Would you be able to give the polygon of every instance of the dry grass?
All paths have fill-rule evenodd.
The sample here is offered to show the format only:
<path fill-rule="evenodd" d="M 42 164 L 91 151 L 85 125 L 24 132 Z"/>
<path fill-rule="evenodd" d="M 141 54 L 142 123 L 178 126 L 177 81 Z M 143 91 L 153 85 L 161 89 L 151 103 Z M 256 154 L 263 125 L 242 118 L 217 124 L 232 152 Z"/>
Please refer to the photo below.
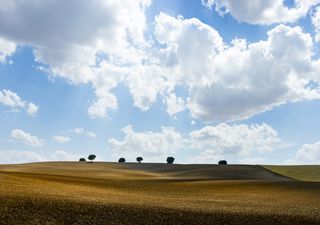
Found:
<path fill-rule="evenodd" d="M 221 174 L 221 166 L 215 169 L 211 166 L 201 167 L 193 166 L 183 167 L 186 174 L 184 178 L 179 165 L 168 169 L 167 165 L 156 164 L 136 165 L 131 164 L 123 165 L 111 163 L 38 163 L 18 165 L 0 165 L 0 223 L 7 224 L 320 224 L 320 183 L 313 183 L 292 181 L 268 172 L 258 167 L 249 168 L 249 173 L 255 178 L 249 181 L 247 176 L 239 175 L 237 180 L 211 180 L 207 172 Z M 234 166 L 224 170 L 233 170 L 243 172 L 246 168 Z M 257 179 L 254 170 L 266 179 Z"/>

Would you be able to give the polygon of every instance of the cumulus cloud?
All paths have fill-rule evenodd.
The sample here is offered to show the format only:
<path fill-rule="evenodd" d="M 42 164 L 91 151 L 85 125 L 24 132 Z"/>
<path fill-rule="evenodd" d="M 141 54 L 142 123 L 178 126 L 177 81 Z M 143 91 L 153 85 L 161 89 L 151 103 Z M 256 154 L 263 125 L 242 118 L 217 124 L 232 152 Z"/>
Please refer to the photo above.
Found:
<path fill-rule="evenodd" d="M 192 157 L 191 162 L 198 163 L 209 163 L 216 162 L 220 159 L 227 157 L 232 157 L 236 156 L 240 158 L 240 163 L 247 162 L 253 163 L 255 161 L 258 163 L 263 161 L 264 157 L 252 157 L 252 154 L 258 154 L 262 155 L 273 151 L 276 145 L 282 142 L 277 133 L 273 128 L 266 124 L 256 125 L 247 125 L 243 124 L 237 125 L 230 125 L 223 123 L 216 126 L 207 126 L 201 129 L 193 131 L 185 136 L 184 136 L 171 127 L 162 127 L 161 132 L 152 132 L 148 131 L 142 132 L 136 132 L 130 125 L 122 129 L 124 136 L 122 140 L 110 139 L 108 141 L 109 147 L 112 151 L 114 157 L 128 157 L 132 160 L 137 156 L 144 156 L 148 160 L 163 161 L 167 155 L 173 155 L 178 152 L 187 151 L 197 151 L 196 157 Z M 135 153 L 132 159 L 132 153 Z"/>
<path fill-rule="evenodd" d="M 77 154 L 68 153 L 68 152 L 62 150 L 58 150 L 56 151 L 52 154 L 51 154 L 48 156 L 46 158 L 47 161 L 78 161 L 78 160 L 81 156 Z"/>
<path fill-rule="evenodd" d="M 64 136 L 52 136 L 53 139 L 58 142 L 63 143 L 69 142 L 71 140 L 70 137 Z"/>
<path fill-rule="evenodd" d="M 205 120 L 214 120 L 221 121 L 245 119 L 261 112 L 271 109 L 275 106 L 291 101 L 295 101 L 307 99 L 319 98 L 319 90 L 315 89 L 310 89 L 306 86 L 310 80 L 307 75 L 311 68 L 311 51 L 312 41 L 310 35 L 303 33 L 299 27 L 292 28 L 281 25 L 268 32 L 268 40 L 248 45 L 242 41 L 235 41 L 233 45 L 216 57 L 212 63 L 216 65 L 215 72 L 218 80 L 208 85 L 201 85 L 193 87 L 190 92 L 190 98 L 189 105 L 193 116 Z M 228 66 L 232 63 L 232 67 Z"/>
<path fill-rule="evenodd" d="M 223 51 L 225 45 L 219 33 L 215 29 L 195 18 L 185 19 L 181 17 L 175 18 L 161 12 L 155 19 L 156 23 L 155 30 L 155 36 L 157 41 L 166 47 L 159 50 L 162 53 L 159 57 L 163 66 L 167 66 L 172 71 L 167 75 L 167 79 L 171 81 L 173 76 L 175 78 L 174 83 L 192 86 L 201 83 L 207 83 L 212 81 L 213 77 L 213 67 L 212 60 L 219 52 Z"/>
<path fill-rule="evenodd" d="M 183 143 L 183 139 L 180 133 L 176 132 L 174 128 L 170 127 L 162 127 L 161 132 L 135 132 L 130 125 L 122 129 L 124 136 L 123 140 L 109 139 L 108 144 L 113 153 L 113 157 L 125 157 L 130 159 L 128 160 L 135 160 L 135 157 L 140 156 L 144 156 L 145 160 L 158 161 L 164 161 L 168 155 L 172 155 L 181 149 Z"/>
<path fill-rule="evenodd" d="M 77 134 L 81 134 L 84 135 L 88 137 L 95 138 L 96 136 L 96 134 L 90 131 L 86 130 L 83 128 L 76 128 L 70 131 L 73 132 Z"/>
<path fill-rule="evenodd" d="M 316 8 L 312 17 L 312 22 L 315 29 L 316 34 L 315 39 L 316 41 L 320 41 L 320 6 L 316 7 Z"/>
<path fill-rule="evenodd" d="M 25 102 L 21 100 L 21 98 L 15 93 L 9 90 L 3 89 L 4 90 L 0 91 L 0 102 L 5 105 L 14 108 L 24 108 L 25 106 Z"/>
<path fill-rule="evenodd" d="M 238 163 L 245 164 L 261 164 L 266 163 L 266 158 L 260 157 L 245 157 L 247 158 L 240 159 L 239 158 Z"/>
<path fill-rule="evenodd" d="M 42 146 L 44 142 L 44 140 L 40 139 L 39 138 L 28 133 L 20 129 L 15 129 L 11 131 L 11 136 L 14 140 L 19 141 L 30 146 L 35 147 L 37 148 Z"/>
<path fill-rule="evenodd" d="M 4 164 L 5 163 L 17 163 L 36 162 L 43 161 L 44 159 L 40 154 L 33 151 L 25 151 L 7 150 L 0 150 L 1 157 L 0 159 L 0 163 Z"/>
<path fill-rule="evenodd" d="M 319 164 L 320 162 L 320 141 L 319 141 L 312 144 L 306 144 L 302 145 L 298 151 L 296 153 L 295 158 L 286 160 L 285 163 L 286 164 Z"/>
<path fill-rule="evenodd" d="M 48 66 L 51 76 L 61 76 L 73 84 L 90 83 L 96 91 L 97 99 L 93 102 L 88 111 L 91 117 L 104 117 L 108 108 L 115 109 L 117 103 L 114 96 L 110 91 L 113 86 L 107 80 L 113 77 L 120 79 L 116 74 L 109 74 L 110 70 L 114 71 L 112 67 L 99 65 L 101 61 L 105 61 L 113 66 L 128 65 L 137 60 L 136 48 L 142 48 L 147 45 L 144 38 L 145 22 L 145 9 L 151 4 L 149 0 L 139 0 L 135 1 L 127 0 L 122 1 L 112 0 L 95 0 L 89 2 L 85 0 L 71 0 L 66 2 L 62 0 L 50 1 L 40 1 L 36 0 L 26 1 L 13 0 L 9 2 L 2 1 L 0 7 L 0 37 L 5 37 L 15 45 L 26 45 L 34 47 L 35 61 Z M 0 43 L 1 58 L 12 53 L 15 48 L 4 49 Z M 10 19 L 14 14 L 15 20 Z M 102 88 L 105 93 L 100 93 Z"/>
<path fill-rule="evenodd" d="M 294 0 L 294 6 L 290 7 L 286 6 L 284 0 L 253 0 L 249 1 L 245 0 L 201 0 L 203 5 L 209 8 L 214 8 L 221 15 L 229 13 L 236 19 L 241 22 L 244 22 L 252 24 L 269 24 L 276 23 L 295 22 L 300 18 L 305 16 L 312 6 L 317 5 L 320 1 L 318 0 Z"/>
<path fill-rule="evenodd" d="M 14 110 L 22 109 L 26 110 L 27 114 L 31 116 L 36 114 L 39 108 L 40 107 L 31 102 L 27 102 L 22 100 L 18 94 L 9 90 L 3 89 L 4 90 L 0 91 L 0 103 L 2 103 L 4 105 L 9 107 Z"/>
<path fill-rule="evenodd" d="M 8 62 L 7 59 L 7 57 L 11 55 L 15 52 L 16 48 L 16 47 L 15 43 L 12 42 L 7 40 L 0 37 L 0 63 L 4 63 Z"/>
<path fill-rule="evenodd" d="M 32 115 L 36 114 L 39 108 L 40 107 L 36 105 L 33 103 L 28 103 L 27 109 L 27 113 L 30 115 Z"/>
<path fill-rule="evenodd" d="M 312 37 L 308 33 L 304 33 L 300 27 L 291 27 L 283 25 L 279 25 L 269 31 L 267 40 L 247 44 L 246 40 L 234 39 L 230 45 L 224 43 L 218 32 L 196 19 L 174 18 L 162 13 L 156 19 L 156 27 L 155 32 L 157 40 L 166 47 L 160 49 L 168 54 L 171 61 L 170 67 L 175 77 L 175 84 L 189 87 L 189 96 L 188 107 L 193 117 L 206 121 L 228 121 L 245 119 L 290 101 L 297 101 L 305 99 L 315 99 L 320 97 L 318 88 L 312 88 L 308 85 L 312 80 L 318 82 L 319 76 L 316 71 L 320 61 L 312 61 L 313 51 Z M 162 56 L 162 61 L 166 62 L 166 58 Z"/>
<path fill-rule="evenodd" d="M 37 152 L 31 151 L 27 151 L 7 150 L 0 150 L 0 153 L 2 157 L 0 159 L 0 163 L 4 164 L 5 163 L 26 163 L 31 162 L 52 161 L 77 161 L 80 157 L 79 155 L 73 154 L 60 150 L 53 152 L 55 153 L 47 154 L 41 154 Z"/>
<path fill-rule="evenodd" d="M 23 1 L 11 1 L 0 5 L 0 36 L 17 44 L 33 46 L 35 59 L 46 67 L 53 77 L 58 76 L 62 77 L 72 84 L 89 83 L 94 90 L 96 97 L 88 108 L 88 113 L 91 118 L 105 117 L 109 110 L 116 110 L 118 106 L 117 97 L 111 92 L 120 82 L 128 87 L 133 99 L 133 104 L 141 110 L 147 110 L 159 99 L 165 102 L 168 114 L 173 116 L 184 109 L 188 109 L 192 117 L 206 122 L 217 121 L 221 122 L 245 119 L 283 104 L 308 99 L 320 98 L 319 79 L 320 60 L 314 59 L 314 49 L 312 37 L 300 28 L 281 25 L 276 26 L 268 32 L 266 40 L 250 43 L 245 40 L 234 39 L 231 43 L 226 43 L 217 30 L 195 18 L 185 19 L 181 16 L 174 17 L 161 13 L 155 17 L 154 23 L 148 23 L 153 27 L 150 40 L 145 38 L 147 27 L 145 12 L 151 3 L 146 0 L 131 1 L 99 0 L 90 3 L 84 0 L 78 1 L 40 1 L 32 0 L 27 3 Z M 277 13 L 280 19 L 286 17 L 280 13 L 286 8 L 281 2 L 269 0 L 264 3 L 259 1 L 252 5 L 263 11 L 271 9 L 276 5 L 280 8 Z M 308 10 L 316 1 L 297 1 L 295 7 L 287 10 L 292 11 Z M 176 87 L 184 87 L 189 96 L 177 97 Z M 269 16 L 262 13 L 262 21 Z M 245 10 L 249 1 L 242 4 Z M 10 20 L 11 15 L 16 15 L 15 20 Z M 236 1 L 230 1 L 230 6 L 236 4 Z M 27 26 L 31 29 L 20 29 Z M 220 0 L 221 4 L 228 2 Z M 259 11 L 254 8 L 252 12 Z M 211 1 L 214 6 L 216 1 Z M 60 12 L 55 14 L 50 12 Z"/>
<path fill-rule="evenodd" d="M 199 150 L 200 154 L 194 158 L 194 161 L 201 162 L 211 162 L 225 157 L 238 156 L 247 161 L 252 153 L 257 153 L 261 154 L 271 152 L 277 144 L 281 141 L 277 133 L 273 128 L 266 124 L 258 125 L 247 125 L 243 124 L 237 125 L 230 125 L 223 123 L 216 126 L 207 126 L 199 130 L 194 131 L 190 133 L 189 144 L 193 149 Z"/>
<path fill-rule="evenodd" d="M 170 93 L 167 97 L 166 99 L 167 111 L 170 116 L 174 115 L 184 110 L 185 108 L 185 104 L 184 100 L 180 97 L 177 97 L 174 93 Z"/>

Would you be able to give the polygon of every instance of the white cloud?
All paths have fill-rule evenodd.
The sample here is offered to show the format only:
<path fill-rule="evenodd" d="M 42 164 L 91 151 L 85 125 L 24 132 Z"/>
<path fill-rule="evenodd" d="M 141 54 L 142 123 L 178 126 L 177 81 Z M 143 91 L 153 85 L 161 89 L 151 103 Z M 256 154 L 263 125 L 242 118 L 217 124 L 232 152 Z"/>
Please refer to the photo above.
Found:
<path fill-rule="evenodd" d="M 11 137 L 15 140 L 19 141 L 33 147 L 41 147 L 43 145 L 44 141 L 35 136 L 33 136 L 30 134 L 20 129 L 13 129 L 11 133 Z"/>
<path fill-rule="evenodd" d="M 225 156 L 220 154 L 214 153 L 210 150 L 204 150 L 204 151 L 197 155 L 193 157 L 189 160 L 189 163 L 198 164 L 203 164 L 207 163 L 210 164 L 214 163 L 215 164 L 219 162 L 221 160 L 226 160 Z"/>
<path fill-rule="evenodd" d="M 127 86 L 132 96 L 134 105 L 143 111 L 148 109 L 159 99 L 166 103 L 168 113 L 173 116 L 184 108 L 189 110 L 193 118 L 208 122 L 242 120 L 282 104 L 308 99 L 320 98 L 318 85 L 320 60 L 313 59 L 314 53 L 312 38 L 299 27 L 280 25 L 269 31 L 266 40 L 250 43 L 245 40 L 234 39 L 230 44 L 225 42 L 215 29 L 195 18 L 185 19 L 180 16 L 176 18 L 163 13 L 155 17 L 154 29 L 146 29 L 146 20 L 145 11 L 150 4 L 147 0 L 132 1 L 94 0 L 94 4 L 85 0 L 57 1 L 40 1 L 32 0 L 27 3 L 23 1 L 12 1 L 1 4 L 0 25 L 0 36 L 4 36 L 14 43 L 33 46 L 35 59 L 46 66 L 53 77 L 58 76 L 62 77 L 72 84 L 89 83 L 95 91 L 96 97 L 88 108 L 88 113 L 91 118 L 105 117 L 109 110 L 116 110 L 118 106 L 117 98 L 111 91 L 121 82 Z M 269 0 L 264 4 L 256 0 L 258 9 L 273 8 L 276 1 Z M 298 11 L 303 8 L 307 10 L 313 1 L 299 1 L 296 8 L 289 9 Z M 188 96 L 178 97 L 174 87 L 184 87 Z M 14 22 L 9 19 L 12 15 L 16 16 Z M 150 40 L 144 37 L 151 34 Z M 313 89 L 309 82 L 315 83 Z M 28 31 L 20 27 L 29 27 Z M 53 15 L 51 11 L 60 12 Z M 154 30 L 154 34 L 146 33 Z M 242 7 L 247 7 L 245 2 Z M 278 2 L 278 6 L 284 7 Z"/>
<path fill-rule="evenodd" d="M 76 154 L 72 154 L 64 151 L 59 150 L 54 152 L 54 153 L 46 155 L 44 154 L 39 154 L 38 152 L 30 151 L 5 150 L 0 150 L 0 153 L 2 157 L 0 159 L 0 163 L 4 164 L 5 163 L 26 163 L 31 162 L 52 161 L 77 161 L 81 157 L 80 156 Z"/>
<path fill-rule="evenodd" d="M 318 6 L 317 8 L 316 6 L 314 13 L 312 17 L 312 21 L 313 25 L 315 27 L 316 37 L 315 35 L 315 40 L 319 42 L 320 40 L 320 6 Z"/>
<path fill-rule="evenodd" d="M 0 103 L 2 103 L 4 105 L 9 107 L 14 110 L 23 109 L 25 109 L 28 115 L 32 115 L 36 114 L 39 108 L 40 107 L 31 102 L 27 102 L 22 100 L 18 95 L 18 94 L 9 90 L 3 89 L 4 90 L 0 91 Z"/>
<path fill-rule="evenodd" d="M 266 158 L 260 157 L 245 157 L 247 158 L 240 159 L 239 158 L 238 163 L 245 164 L 262 164 L 266 163 Z"/>
<path fill-rule="evenodd" d="M 318 99 L 320 96 L 319 88 L 309 88 L 308 83 L 313 79 L 319 82 L 319 74 L 312 78 L 312 73 L 316 72 L 312 65 L 312 39 L 310 35 L 303 32 L 300 27 L 296 27 L 292 28 L 284 25 L 279 25 L 268 32 L 268 40 L 255 43 L 248 44 L 243 40 L 234 40 L 232 45 L 215 57 L 212 61 L 211 77 L 212 81 L 208 84 L 198 84 L 193 86 L 190 91 L 189 108 L 193 117 L 206 121 L 228 121 L 245 119 L 257 114 L 271 109 L 276 106 L 289 102 L 293 102 L 308 99 Z"/>
<path fill-rule="evenodd" d="M 97 98 L 88 110 L 91 117 L 104 117 L 108 109 L 115 109 L 117 105 L 114 95 L 109 92 L 113 86 L 106 82 L 111 77 L 119 78 L 114 74 L 109 74 L 110 70 L 115 73 L 118 68 L 113 67 L 125 67 L 138 60 L 136 49 L 143 48 L 148 45 L 144 38 L 144 32 L 146 25 L 144 10 L 152 3 L 148 0 L 139 0 L 135 1 L 127 0 L 120 1 L 116 0 L 95 0 L 91 1 L 81 0 L 72 0 L 40 1 L 36 0 L 24 1 L 13 0 L 9 2 L 2 1 L 0 7 L 0 37 L 5 36 L 15 44 L 33 46 L 36 61 L 49 67 L 50 75 L 63 77 L 73 84 L 86 83 L 91 83 L 92 87 L 96 90 Z M 105 63 L 112 66 L 104 68 Z M 102 88 L 105 93 L 100 93 Z M 14 16 L 14 20 L 10 19 Z"/>
<path fill-rule="evenodd" d="M 211 27 L 196 19 L 185 19 L 181 17 L 175 18 L 162 13 L 156 17 L 155 35 L 156 39 L 163 47 L 158 51 L 164 54 L 159 56 L 160 64 L 168 70 L 163 72 L 170 74 L 165 78 L 175 86 L 187 86 L 189 90 L 189 96 L 188 107 L 193 117 L 206 121 L 224 121 L 241 120 L 271 109 L 276 106 L 289 102 L 293 102 L 306 99 L 315 99 L 320 97 L 319 88 L 312 88 L 308 85 L 313 79 L 317 84 L 319 80 L 319 61 L 312 61 L 313 51 L 313 43 L 310 34 L 304 33 L 300 27 L 291 27 L 283 25 L 279 25 L 269 31 L 267 40 L 247 44 L 246 40 L 234 39 L 230 45 L 224 43 L 218 32 Z"/>
<path fill-rule="evenodd" d="M 265 124 L 248 126 L 244 124 L 236 125 L 230 125 L 222 123 L 216 126 L 207 126 L 199 130 L 196 130 L 184 137 L 172 127 L 162 127 L 161 132 L 152 132 L 148 131 L 142 132 L 135 132 L 130 125 L 122 129 L 125 137 L 121 140 L 111 139 L 108 140 L 109 147 L 113 153 L 113 157 L 125 157 L 134 160 L 136 156 L 141 156 L 150 161 L 163 161 L 169 155 L 175 155 L 175 153 L 184 151 L 197 151 L 197 154 L 190 159 L 190 162 L 197 163 L 215 163 L 222 159 L 226 158 L 235 157 L 239 158 L 238 162 L 260 163 L 265 160 L 262 156 L 274 150 L 281 141 L 276 131 L 271 127 Z M 253 157 L 256 153 L 260 157 Z"/>
<path fill-rule="evenodd" d="M 25 151 L 7 150 L 0 150 L 1 157 L 0 159 L 0 163 L 4 164 L 5 163 L 17 163 L 36 162 L 43 161 L 44 159 L 42 156 L 37 153 L 33 151 Z"/>
<path fill-rule="evenodd" d="M 230 125 L 223 123 L 216 126 L 207 126 L 199 130 L 191 132 L 189 142 L 191 148 L 199 150 L 201 153 L 193 160 L 200 162 L 211 162 L 214 160 L 228 156 L 236 156 L 240 157 L 244 160 L 250 158 L 252 153 L 256 153 L 261 154 L 271 152 L 280 141 L 277 132 L 271 127 L 265 124 L 259 125 L 253 125 L 249 126 L 244 124 L 236 125 Z"/>
<path fill-rule="evenodd" d="M 245 40 L 234 39 L 231 44 L 225 43 L 217 31 L 211 27 L 194 18 L 190 19 L 185 19 L 181 17 L 175 18 L 161 12 L 155 19 L 155 39 L 160 45 L 155 45 L 148 49 L 136 49 L 140 62 L 133 63 L 128 67 L 117 66 L 113 64 L 111 74 L 124 75 L 117 80 L 111 79 L 110 86 L 115 87 L 117 82 L 126 82 L 134 101 L 134 105 L 145 111 L 156 101 L 158 96 L 164 99 L 167 104 L 167 111 L 172 115 L 182 108 L 182 99 L 173 101 L 176 95 L 173 90 L 177 86 L 187 87 L 189 93 L 187 107 L 191 113 L 192 117 L 205 121 L 226 121 L 241 120 L 271 109 L 276 106 L 290 102 L 320 98 L 320 90 L 317 85 L 320 79 L 319 72 L 320 60 L 316 61 L 312 59 L 314 52 L 312 39 L 310 34 L 303 32 L 300 27 L 292 27 L 280 25 L 270 30 L 266 40 L 248 44 Z M 93 114 L 101 115 L 105 114 L 104 107 L 107 103 L 101 102 L 102 107 L 94 107 Z M 309 86 L 309 82 L 314 82 L 316 87 Z M 110 62 L 103 66 L 110 69 Z M 116 98 L 111 101 L 116 103 Z M 116 108 L 114 103 L 112 108 Z"/>
<path fill-rule="evenodd" d="M 290 159 L 285 162 L 287 164 L 319 164 L 320 162 L 320 141 L 317 142 L 312 144 L 306 144 L 302 145 L 300 149 L 296 152 L 296 156 L 294 159 Z"/>
<path fill-rule="evenodd" d="M 199 151 L 197 155 L 191 159 L 191 163 L 216 163 L 220 160 L 225 159 L 232 159 L 239 163 L 245 163 L 254 164 L 263 163 L 265 160 L 264 155 L 274 150 L 281 141 L 277 133 L 273 128 L 266 124 L 258 125 L 247 125 L 243 124 L 237 125 L 230 125 L 223 123 L 216 126 L 207 126 L 199 130 L 196 130 L 190 133 L 188 144 L 191 149 L 195 149 Z M 254 156 L 258 153 L 259 157 Z"/>
<path fill-rule="evenodd" d="M 88 109 L 88 113 L 91 118 L 101 118 L 105 117 L 107 113 L 107 109 L 117 109 L 117 100 L 115 96 L 108 91 L 105 87 L 107 86 L 111 88 L 115 86 L 116 86 L 117 83 L 118 82 L 111 78 L 109 79 L 105 78 L 104 85 L 98 84 L 96 85 L 96 89 L 95 91 L 97 98 L 90 106 Z M 100 86 L 100 87 L 97 86 L 101 85 Z"/>
<path fill-rule="evenodd" d="M 313 144 L 305 144 L 298 150 L 297 154 L 297 158 L 300 159 L 310 161 L 315 161 L 319 162 L 320 160 L 320 141 Z"/>
<path fill-rule="evenodd" d="M 86 136 L 88 137 L 95 138 L 96 136 L 96 134 L 90 131 L 86 130 L 82 128 L 76 128 L 72 130 L 71 131 L 77 134 L 81 134 Z"/>
<path fill-rule="evenodd" d="M 219 14 L 223 15 L 229 12 L 233 17 L 239 21 L 254 24 L 269 24 L 276 23 L 295 22 L 300 18 L 305 16 L 312 6 L 317 5 L 320 1 L 318 0 L 295 0 L 293 8 L 286 6 L 284 0 L 249 0 L 251 1 L 243 0 L 201 0 L 202 4 L 209 8 L 214 8 Z"/>
<path fill-rule="evenodd" d="M 184 19 L 181 17 L 175 18 L 161 12 L 155 19 L 156 23 L 155 30 L 155 36 L 158 42 L 167 47 L 160 49 L 161 54 L 159 57 L 163 65 L 172 70 L 167 73 L 166 79 L 177 84 L 181 84 L 191 86 L 201 83 L 206 83 L 210 82 L 214 79 L 212 59 L 220 52 L 224 49 L 225 45 L 221 37 L 217 31 L 206 24 L 195 18 L 188 19 Z"/>
<path fill-rule="evenodd" d="M 27 112 L 29 115 L 33 115 L 36 114 L 39 108 L 39 106 L 38 106 L 33 103 L 28 103 Z"/>
<path fill-rule="evenodd" d="M 17 94 L 9 90 L 3 89 L 4 90 L 0 91 L 0 103 L 1 103 L 7 106 L 14 108 L 24 108 L 26 103 L 23 101 L 21 99 Z"/>
<path fill-rule="evenodd" d="M 7 40 L 0 37 L 0 63 L 4 63 L 7 62 L 7 57 L 11 55 L 15 52 L 16 49 L 16 45 L 12 42 Z"/>
<path fill-rule="evenodd" d="M 174 84 L 168 77 L 169 73 L 168 69 L 159 65 L 158 59 L 152 57 L 155 56 L 150 56 L 151 60 L 155 60 L 158 62 L 153 62 L 145 63 L 145 65 L 136 65 L 131 67 L 125 79 L 125 82 L 128 86 L 130 92 L 133 98 L 134 106 L 138 107 L 140 110 L 144 111 L 149 109 L 153 103 L 157 101 L 157 97 L 165 95 L 173 90 Z"/>
<path fill-rule="evenodd" d="M 123 140 L 109 139 L 108 144 L 113 153 L 113 157 L 124 157 L 130 160 L 134 160 L 138 156 L 142 156 L 147 161 L 165 161 L 166 157 L 170 155 L 174 155 L 178 151 L 180 150 L 183 144 L 183 139 L 181 135 L 174 128 L 170 127 L 162 127 L 161 132 L 137 132 L 133 130 L 131 126 L 124 127 L 122 130 L 125 136 L 124 136 Z"/>
<path fill-rule="evenodd" d="M 52 154 L 49 155 L 46 160 L 51 161 L 78 161 L 78 160 L 81 156 L 77 154 L 72 154 L 61 150 L 57 150 L 59 151 L 56 151 Z"/>
<path fill-rule="evenodd" d="M 170 93 L 167 97 L 166 99 L 167 111 L 170 116 L 174 115 L 184 110 L 185 108 L 185 104 L 184 100 L 180 97 L 176 97 L 176 96 L 174 93 Z"/>
<path fill-rule="evenodd" d="M 63 143 L 69 142 L 71 140 L 70 137 L 64 136 L 52 136 L 53 139 L 58 142 Z"/>

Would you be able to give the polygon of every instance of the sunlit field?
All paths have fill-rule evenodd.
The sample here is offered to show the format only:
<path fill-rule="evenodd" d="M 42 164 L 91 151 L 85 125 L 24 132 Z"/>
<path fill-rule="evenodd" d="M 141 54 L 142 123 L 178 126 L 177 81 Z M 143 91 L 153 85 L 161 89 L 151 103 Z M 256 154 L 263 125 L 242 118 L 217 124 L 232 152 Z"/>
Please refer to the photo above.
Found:
<path fill-rule="evenodd" d="M 0 224 L 320 224 L 320 183 L 299 181 L 284 177 L 259 166 L 233 165 L 224 166 L 210 165 L 177 165 L 138 163 L 106 163 L 52 162 L 15 165 L 0 165 Z M 314 168 L 319 171 L 319 167 Z"/>
<path fill-rule="evenodd" d="M 320 165 L 306 165 L 302 166 L 265 166 L 265 168 L 266 168 L 282 175 L 290 177 L 297 180 L 315 182 L 320 182 Z"/>

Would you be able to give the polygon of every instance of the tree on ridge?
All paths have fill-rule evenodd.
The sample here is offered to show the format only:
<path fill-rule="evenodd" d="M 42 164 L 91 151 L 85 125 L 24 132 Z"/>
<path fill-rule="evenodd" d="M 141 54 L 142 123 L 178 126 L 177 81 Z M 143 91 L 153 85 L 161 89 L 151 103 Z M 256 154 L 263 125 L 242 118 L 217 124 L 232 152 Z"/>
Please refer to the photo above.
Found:
<path fill-rule="evenodd" d="M 96 157 L 96 155 L 92 154 L 91 153 L 88 157 L 88 160 L 92 161 L 91 162 L 92 164 L 92 162 Z"/>
<path fill-rule="evenodd" d="M 143 162 L 143 158 L 141 157 L 137 157 L 136 159 L 140 164 L 141 162 L 142 160 Z"/>
<path fill-rule="evenodd" d="M 173 164 L 173 163 L 175 159 L 176 158 L 170 156 L 169 158 L 168 156 L 166 162 L 167 160 L 167 164 Z"/>
<path fill-rule="evenodd" d="M 125 163 L 126 159 L 125 161 L 125 158 L 119 158 L 118 162 L 121 163 Z"/>

